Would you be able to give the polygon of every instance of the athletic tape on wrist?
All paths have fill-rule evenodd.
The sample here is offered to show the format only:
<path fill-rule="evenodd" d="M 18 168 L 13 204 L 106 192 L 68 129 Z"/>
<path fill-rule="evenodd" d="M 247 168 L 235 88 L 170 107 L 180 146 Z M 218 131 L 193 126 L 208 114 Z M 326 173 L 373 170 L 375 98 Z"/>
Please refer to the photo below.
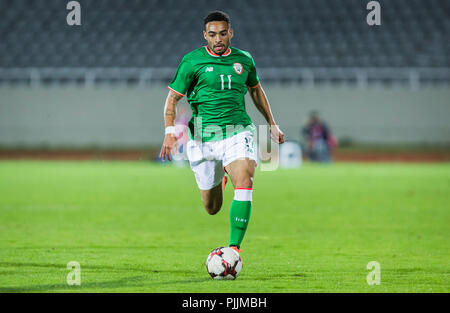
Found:
<path fill-rule="evenodd" d="M 176 133 L 175 126 L 169 126 L 165 128 L 165 134 L 171 134 L 176 135 Z"/>

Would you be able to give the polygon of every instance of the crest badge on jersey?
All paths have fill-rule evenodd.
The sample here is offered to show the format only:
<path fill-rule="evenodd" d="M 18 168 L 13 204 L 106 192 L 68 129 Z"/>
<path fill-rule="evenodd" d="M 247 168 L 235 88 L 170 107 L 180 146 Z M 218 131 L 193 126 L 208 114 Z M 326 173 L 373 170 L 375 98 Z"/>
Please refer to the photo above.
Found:
<path fill-rule="evenodd" d="M 243 67 L 241 63 L 234 63 L 233 66 L 233 68 L 237 74 L 241 75 L 243 71 Z"/>

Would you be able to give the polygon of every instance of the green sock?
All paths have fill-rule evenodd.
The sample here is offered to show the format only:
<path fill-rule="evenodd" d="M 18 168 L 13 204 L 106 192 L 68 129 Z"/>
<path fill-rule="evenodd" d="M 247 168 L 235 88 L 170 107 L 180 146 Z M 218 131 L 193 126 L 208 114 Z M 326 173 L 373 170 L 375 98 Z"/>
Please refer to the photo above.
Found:
<path fill-rule="evenodd" d="M 230 224 L 231 228 L 230 233 L 230 241 L 229 245 L 236 245 L 239 249 L 248 226 L 252 208 L 252 189 L 239 189 L 238 187 L 235 191 L 235 196 L 232 202 L 230 210 Z"/>

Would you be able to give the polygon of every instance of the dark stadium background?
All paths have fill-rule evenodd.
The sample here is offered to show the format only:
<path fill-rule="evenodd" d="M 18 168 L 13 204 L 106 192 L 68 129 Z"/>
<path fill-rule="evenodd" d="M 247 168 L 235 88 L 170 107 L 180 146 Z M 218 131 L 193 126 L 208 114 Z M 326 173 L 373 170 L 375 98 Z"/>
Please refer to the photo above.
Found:
<path fill-rule="evenodd" d="M 81 26 L 67 26 L 67 0 L 1 0 L 0 7 L 0 158 L 98 158 L 153 159 L 162 141 L 163 127 L 162 111 L 168 84 L 183 54 L 205 44 L 202 36 L 203 18 L 210 10 L 219 9 L 230 13 L 235 34 L 231 44 L 252 54 L 277 119 L 288 140 L 301 141 L 300 129 L 311 110 L 318 110 L 340 141 L 340 147 L 335 153 L 335 159 L 380 159 L 394 157 L 406 160 L 448 160 L 448 146 L 450 142 L 449 106 L 450 59 L 448 35 L 450 26 L 448 1 L 393 0 L 381 2 L 381 26 L 369 26 L 366 21 L 368 1 L 352 0 L 215 1 L 101 0 L 81 0 Z M 264 124 L 262 119 L 248 99 L 247 108 L 256 124 Z"/>

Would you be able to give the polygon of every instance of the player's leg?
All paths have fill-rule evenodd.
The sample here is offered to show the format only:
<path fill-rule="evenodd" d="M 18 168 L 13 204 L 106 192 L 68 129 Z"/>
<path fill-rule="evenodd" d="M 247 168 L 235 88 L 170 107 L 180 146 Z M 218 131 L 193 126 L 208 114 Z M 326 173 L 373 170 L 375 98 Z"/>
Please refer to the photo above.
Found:
<path fill-rule="evenodd" d="M 234 197 L 230 209 L 230 239 L 229 246 L 236 246 L 239 250 L 248 226 L 252 209 L 252 203 L 253 181 L 256 164 L 254 160 L 247 158 L 244 159 L 236 160 L 225 167 L 235 188 L 234 193 Z"/>
<path fill-rule="evenodd" d="M 221 208 L 223 201 L 222 187 L 224 174 L 225 174 L 222 165 L 222 160 L 214 156 L 217 149 L 215 143 L 202 143 L 191 140 L 187 144 L 187 154 L 191 168 L 194 172 L 197 184 L 200 190 L 201 198 L 204 206 L 207 212 L 212 215 L 216 214 Z"/>
<path fill-rule="evenodd" d="M 228 174 L 235 189 L 253 189 L 253 182 L 256 165 L 255 160 L 248 158 L 242 158 L 244 159 L 239 159 L 232 162 L 225 167 L 225 169 Z"/>
<path fill-rule="evenodd" d="M 191 167 L 195 174 L 197 184 L 200 190 L 201 198 L 204 206 L 209 215 L 213 215 L 220 211 L 223 201 L 223 178 L 225 173 L 223 169 L 221 161 L 213 160 L 202 160 L 199 162 L 192 162 Z"/>
<path fill-rule="evenodd" d="M 219 183 L 219 184 L 211 189 L 207 190 L 200 190 L 202 201 L 205 208 L 208 213 L 208 214 L 213 215 L 220 211 L 223 201 L 222 183 Z"/>
<path fill-rule="evenodd" d="M 239 249 L 247 229 L 252 209 L 252 203 L 253 181 L 256 165 L 257 156 L 256 153 L 257 149 L 253 139 L 253 132 L 247 131 L 233 136 L 227 139 L 224 162 L 225 170 L 228 174 L 235 188 L 234 195 L 230 210 L 230 246 L 235 246 Z"/>

